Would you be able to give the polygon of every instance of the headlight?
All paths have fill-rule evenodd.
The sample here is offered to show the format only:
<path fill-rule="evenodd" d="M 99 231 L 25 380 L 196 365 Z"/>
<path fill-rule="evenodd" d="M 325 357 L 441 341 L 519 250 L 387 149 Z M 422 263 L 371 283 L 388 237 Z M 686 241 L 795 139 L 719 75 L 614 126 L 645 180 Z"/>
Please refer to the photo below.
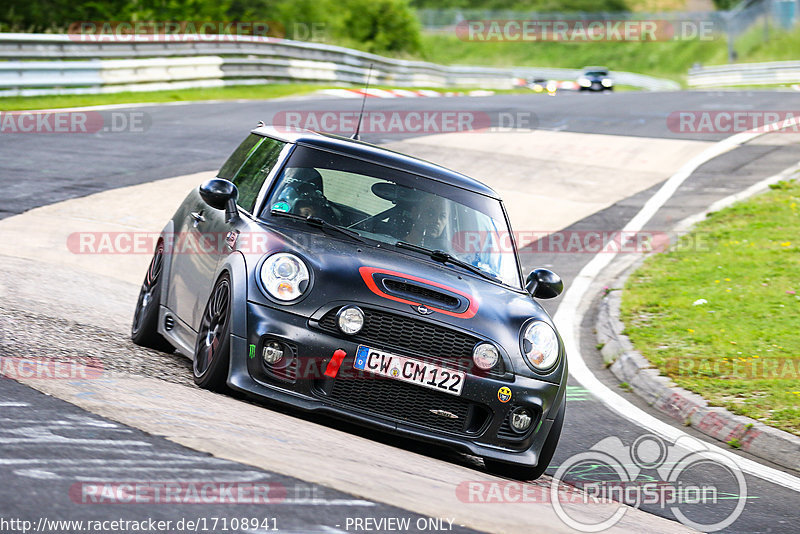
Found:
<path fill-rule="evenodd" d="M 613 84 L 613 80 L 612 80 L 609 78 L 604 78 L 601 82 L 601 84 L 605 87 L 611 87 Z"/>
<path fill-rule="evenodd" d="M 278 253 L 269 257 L 262 265 L 260 273 L 261 280 L 268 293 L 275 298 L 284 301 L 291 301 L 301 296 L 308 286 L 309 278 L 309 272 L 304 262 L 294 255 L 289 253 Z"/>
<path fill-rule="evenodd" d="M 522 347 L 524 355 L 532 366 L 539 371 L 545 371 L 549 369 L 556 363 L 559 352 L 559 344 L 557 336 L 552 328 L 546 323 L 539 321 L 534 321 L 527 326 L 523 332 L 522 339 Z"/>
<path fill-rule="evenodd" d="M 587 87 L 591 86 L 591 82 L 588 78 L 584 77 L 580 77 L 577 81 L 580 86 Z"/>
<path fill-rule="evenodd" d="M 355 306 L 346 306 L 341 308 L 337 314 L 337 322 L 339 327 L 342 332 L 348 335 L 352 335 L 357 333 L 363 328 L 365 317 L 363 311 L 359 308 Z"/>
<path fill-rule="evenodd" d="M 480 343 L 473 351 L 473 360 L 477 367 L 483 370 L 488 370 L 494 367 L 497 363 L 499 359 L 499 354 L 496 348 L 492 345 L 488 343 Z"/>

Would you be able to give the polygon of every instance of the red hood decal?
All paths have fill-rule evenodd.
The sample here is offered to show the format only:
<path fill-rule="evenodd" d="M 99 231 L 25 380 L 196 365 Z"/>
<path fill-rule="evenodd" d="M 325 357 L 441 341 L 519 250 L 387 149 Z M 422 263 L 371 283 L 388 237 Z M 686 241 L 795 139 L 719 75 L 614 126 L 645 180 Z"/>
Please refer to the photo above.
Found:
<path fill-rule="evenodd" d="M 409 300 L 387 294 L 378 287 L 373 278 L 374 273 L 378 273 L 396 276 L 419 282 L 455 293 L 464 297 L 469 301 L 469 306 L 465 311 L 458 313 L 438 308 L 427 304 L 423 304 L 429 309 L 439 313 L 461 318 L 469 319 L 475 316 L 479 307 L 477 301 L 472 295 L 448 286 L 429 280 L 399 272 L 363 266 L 359 268 L 359 272 L 368 288 L 375 294 L 384 298 L 418 307 L 422 303 Z"/>

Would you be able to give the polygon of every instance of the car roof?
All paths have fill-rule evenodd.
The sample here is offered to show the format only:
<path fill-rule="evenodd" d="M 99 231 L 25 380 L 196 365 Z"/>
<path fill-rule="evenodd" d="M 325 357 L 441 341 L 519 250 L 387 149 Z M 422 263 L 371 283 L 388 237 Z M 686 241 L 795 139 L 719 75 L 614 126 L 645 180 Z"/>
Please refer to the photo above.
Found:
<path fill-rule="evenodd" d="M 273 125 L 264 125 L 252 130 L 254 134 L 271 137 L 288 142 L 336 152 L 419 175 L 500 200 L 500 196 L 494 190 L 477 180 L 433 163 L 364 142 L 334 135 L 321 133 L 308 130 L 283 127 L 277 128 Z"/>
<path fill-rule="evenodd" d="M 587 66 L 583 68 L 583 72 L 590 71 L 603 71 L 607 72 L 610 70 L 606 67 L 600 66 Z"/>

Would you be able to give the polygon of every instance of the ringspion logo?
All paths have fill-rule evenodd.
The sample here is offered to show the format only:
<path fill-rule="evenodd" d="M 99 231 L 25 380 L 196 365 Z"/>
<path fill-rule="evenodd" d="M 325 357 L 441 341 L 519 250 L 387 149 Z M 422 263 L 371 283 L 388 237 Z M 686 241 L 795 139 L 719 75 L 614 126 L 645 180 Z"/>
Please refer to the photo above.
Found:
<path fill-rule="evenodd" d="M 714 532 L 728 527 L 741 515 L 748 497 L 746 480 L 739 466 L 733 458 L 714 451 L 703 442 L 689 436 L 682 436 L 672 444 L 655 435 L 646 434 L 636 438 L 628 447 L 616 436 L 605 438 L 586 451 L 574 455 L 562 462 L 553 476 L 550 489 L 552 506 L 559 517 L 567 526 L 581 532 L 599 532 L 615 526 L 627 512 L 625 505 L 637 508 L 646 504 L 672 513 L 682 524 L 702 532 Z M 610 510 L 606 516 L 589 518 L 565 507 L 557 496 L 565 484 L 577 487 L 584 493 L 586 500 L 618 506 Z"/>

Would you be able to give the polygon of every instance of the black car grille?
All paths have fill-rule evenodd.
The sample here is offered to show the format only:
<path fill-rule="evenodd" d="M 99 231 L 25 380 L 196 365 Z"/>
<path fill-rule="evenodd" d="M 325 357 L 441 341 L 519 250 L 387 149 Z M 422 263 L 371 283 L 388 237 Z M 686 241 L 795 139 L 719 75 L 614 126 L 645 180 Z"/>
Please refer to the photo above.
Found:
<path fill-rule="evenodd" d="M 359 333 L 348 338 L 358 342 L 372 345 L 376 348 L 394 349 L 408 355 L 413 355 L 473 374 L 496 377 L 504 376 L 505 370 L 502 359 L 493 369 L 487 372 L 478 369 L 473 365 L 472 352 L 479 339 L 472 336 L 423 321 L 364 307 L 365 321 L 364 326 Z M 336 321 L 337 308 L 327 313 L 319 322 L 320 328 L 336 334 L 340 334 Z"/>
<path fill-rule="evenodd" d="M 387 278 L 382 282 L 387 291 L 393 294 L 409 298 L 415 298 L 417 302 L 422 302 L 447 309 L 456 309 L 460 307 L 461 303 L 458 298 L 426 287 L 397 280 Z"/>
<path fill-rule="evenodd" d="M 360 374 L 353 377 L 335 379 L 331 393 L 326 397 L 332 401 L 364 411 L 387 417 L 399 422 L 418 425 L 429 429 L 451 433 L 473 435 L 478 433 L 485 425 L 491 414 L 486 407 L 453 395 L 442 393 L 391 379 L 375 378 L 371 375 Z M 448 412 L 458 418 L 440 414 Z M 438 415 L 430 410 L 439 411 Z"/>

